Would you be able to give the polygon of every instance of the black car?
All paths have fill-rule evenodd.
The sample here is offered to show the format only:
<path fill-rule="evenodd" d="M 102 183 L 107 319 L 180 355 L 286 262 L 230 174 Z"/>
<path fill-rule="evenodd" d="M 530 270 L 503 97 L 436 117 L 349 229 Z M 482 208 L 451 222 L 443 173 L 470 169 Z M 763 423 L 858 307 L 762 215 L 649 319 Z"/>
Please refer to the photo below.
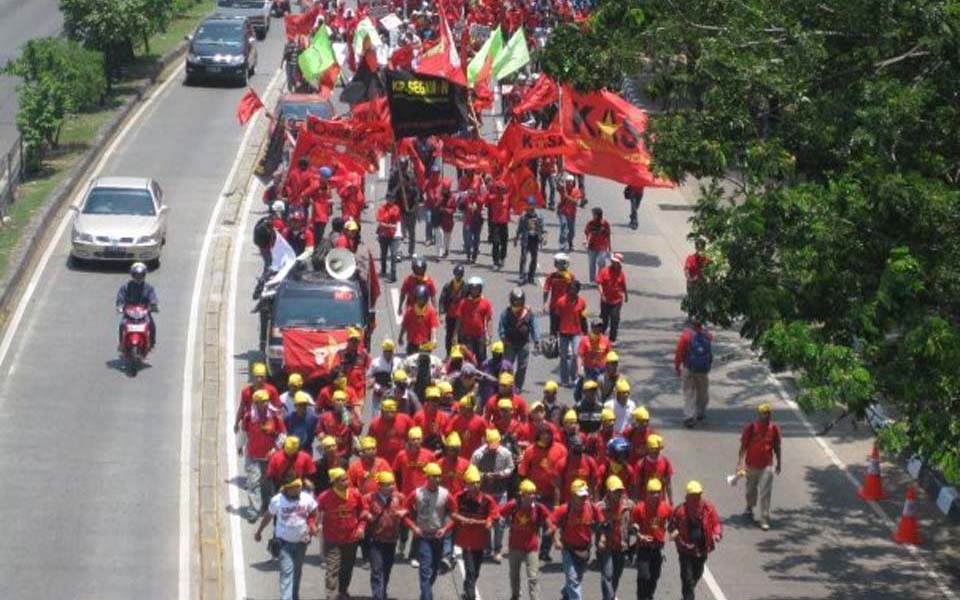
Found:
<path fill-rule="evenodd" d="M 232 79 L 245 86 L 249 77 L 254 74 L 257 62 L 254 27 L 246 17 L 235 17 L 213 16 L 203 21 L 192 36 L 186 36 L 190 44 L 186 57 L 186 76 L 188 84 L 202 77 Z"/>

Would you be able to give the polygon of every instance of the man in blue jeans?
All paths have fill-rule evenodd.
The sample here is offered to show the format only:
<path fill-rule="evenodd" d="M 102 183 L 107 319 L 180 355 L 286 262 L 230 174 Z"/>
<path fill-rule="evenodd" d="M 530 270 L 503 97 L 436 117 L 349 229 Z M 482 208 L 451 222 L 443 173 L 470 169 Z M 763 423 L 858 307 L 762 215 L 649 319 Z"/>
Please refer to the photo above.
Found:
<path fill-rule="evenodd" d="M 303 492 L 301 479 L 294 479 L 282 485 L 281 492 L 272 497 L 268 508 L 253 538 L 259 543 L 262 539 L 262 530 L 276 518 L 275 537 L 279 541 L 280 585 L 280 600 L 299 600 L 299 592 L 302 570 L 307 546 L 317 530 L 316 521 L 318 504 L 311 493 Z"/>
<path fill-rule="evenodd" d="M 368 523 L 370 550 L 370 575 L 371 595 L 373 600 L 387 600 L 387 590 L 394 561 L 399 533 L 403 518 L 407 512 L 404 497 L 396 490 L 395 477 L 391 471 L 381 471 L 376 474 L 377 490 L 369 493 L 364 498 L 365 511 L 362 516 Z"/>
<path fill-rule="evenodd" d="M 579 336 L 584 333 L 584 314 L 586 307 L 584 299 L 579 297 L 580 283 L 576 280 L 572 280 L 567 287 L 567 295 L 561 298 L 557 303 L 555 309 L 559 322 L 558 326 L 559 340 L 561 385 L 569 387 L 573 385 L 578 372 L 577 363 L 577 348 L 579 341 Z"/>
<path fill-rule="evenodd" d="M 454 525 L 451 516 L 455 510 L 454 499 L 448 490 L 440 485 L 442 470 L 439 464 L 432 462 L 423 467 L 427 482 L 408 496 L 407 501 L 408 513 L 403 522 L 413 533 L 418 543 L 419 577 L 420 587 L 420 600 L 433 600 L 432 587 L 439 574 L 444 548 L 444 538 Z"/>

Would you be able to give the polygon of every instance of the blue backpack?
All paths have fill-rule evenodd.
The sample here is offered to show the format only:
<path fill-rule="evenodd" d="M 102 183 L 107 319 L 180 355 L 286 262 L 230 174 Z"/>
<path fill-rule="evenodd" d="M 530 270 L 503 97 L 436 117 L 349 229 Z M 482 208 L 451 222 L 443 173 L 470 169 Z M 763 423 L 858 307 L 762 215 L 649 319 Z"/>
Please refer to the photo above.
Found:
<path fill-rule="evenodd" d="M 687 347 L 686 366 L 690 372 L 701 373 L 708 373 L 712 364 L 712 347 L 708 332 L 705 327 L 701 331 L 691 330 L 691 337 Z"/>

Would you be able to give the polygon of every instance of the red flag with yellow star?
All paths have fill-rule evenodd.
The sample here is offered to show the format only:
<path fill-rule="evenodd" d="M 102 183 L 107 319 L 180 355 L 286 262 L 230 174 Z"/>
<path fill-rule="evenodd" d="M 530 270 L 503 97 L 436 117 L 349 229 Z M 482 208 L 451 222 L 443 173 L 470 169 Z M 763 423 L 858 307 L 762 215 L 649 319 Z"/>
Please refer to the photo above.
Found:
<path fill-rule="evenodd" d="M 569 171 L 603 177 L 636 187 L 675 187 L 672 182 L 656 178 L 649 169 L 650 155 L 646 150 L 643 137 L 647 120 L 647 113 L 631 104 L 616 94 L 606 91 L 580 93 L 565 85 L 562 90 L 560 116 L 563 134 L 566 139 L 576 145 L 577 151 L 564 157 L 564 165 Z"/>

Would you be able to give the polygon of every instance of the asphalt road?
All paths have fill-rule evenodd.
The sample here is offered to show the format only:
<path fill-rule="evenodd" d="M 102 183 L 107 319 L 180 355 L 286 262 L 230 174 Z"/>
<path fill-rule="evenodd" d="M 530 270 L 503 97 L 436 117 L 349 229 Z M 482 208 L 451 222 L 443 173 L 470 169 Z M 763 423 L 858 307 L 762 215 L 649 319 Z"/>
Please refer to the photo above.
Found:
<path fill-rule="evenodd" d="M 908 551 L 891 542 L 888 526 L 858 498 L 845 473 L 838 468 L 789 407 L 780 400 L 766 370 L 731 332 L 716 332 L 715 365 L 711 378 L 712 400 L 705 425 L 693 431 L 683 429 L 680 383 L 672 368 L 673 351 L 685 321 L 679 305 L 685 291 L 682 261 L 692 249 L 686 238 L 695 189 L 647 190 L 637 231 L 627 228 L 628 207 L 618 183 L 587 177 L 587 195 L 591 205 L 602 204 L 613 227 L 613 247 L 624 254 L 630 299 L 624 309 L 618 348 L 637 402 L 650 408 L 653 426 L 665 436 L 666 450 L 676 469 L 674 489 L 680 498 L 686 481 L 695 477 L 705 485 L 707 498 L 716 503 L 726 529 L 723 541 L 707 563 L 708 573 L 698 588 L 698 597 L 720 600 L 819 599 L 938 599 L 946 596 Z M 774 401 L 774 418 L 783 428 L 784 473 L 775 481 L 772 529 L 765 533 L 742 517 L 742 489 L 728 488 L 724 477 L 734 471 L 742 426 L 754 418 L 756 404 Z M 257 357 L 257 320 L 248 313 L 248 298 L 261 261 L 247 239 L 241 255 L 234 369 L 239 385 L 247 382 L 249 363 Z M 248 598 L 269 599 L 278 598 L 278 567 L 268 556 L 264 544 L 253 543 L 254 527 L 237 518 L 243 560 L 232 580 L 246 589 Z M 504 272 L 492 271 L 489 244 L 482 245 L 479 265 L 467 266 L 467 276 L 480 275 L 497 314 L 506 306 L 509 290 L 517 285 L 517 251 L 511 247 Z M 484 564 L 479 590 L 483 600 L 509 599 L 507 565 Z M 398 335 L 394 286 L 388 286 L 378 303 L 379 324 L 372 347 L 377 350 L 382 339 Z M 559 379 L 559 362 L 532 356 L 525 396 L 529 403 L 539 398 L 539 389 L 547 379 Z M 301 597 L 312 599 L 325 597 L 319 543 L 309 549 Z M 433 249 L 420 246 L 418 252 L 430 258 L 428 271 L 439 285 L 450 278 L 453 265 L 464 262 L 458 223 L 450 259 L 436 262 Z M 405 563 L 397 565 L 391 579 L 390 596 L 402 600 L 418 597 L 417 572 Z M 681 594 L 676 550 L 668 546 L 657 598 L 677 598 Z M 541 572 L 542 598 L 558 599 L 564 578 L 557 562 Z M 434 594 L 441 599 L 458 598 L 462 578 L 457 570 L 437 581 Z M 557 217 L 547 212 L 548 249 L 540 255 L 540 266 L 550 269 L 558 238 Z M 355 599 L 369 596 L 369 571 L 357 568 L 350 591 Z M 363 216 L 364 243 L 376 252 L 372 207 Z M 572 254 L 572 269 L 583 282 L 587 276 L 586 252 L 580 248 Z M 386 182 L 367 177 L 367 201 L 381 202 Z M 632 567 L 624 575 L 618 597 L 635 597 L 636 575 Z M 599 573 L 590 571 L 585 582 L 585 598 L 600 598 Z M 540 309 L 540 287 L 525 286 L 529 304 Z M 598 291 L 589 288 L 585 293 L 590 311 L 599 312 Z M 578 218 L 578 245 L 588 213 L 585 209 Z M 264 209 L 255 198 L 250 224 Z M 401 278 L 409 272 L 409 262 L 403 265 Z M 547 328 L 546 316 L 540 319 L 541 331 Z"/>
<path fill-rule="evenodd" d="M 181 424 L 181 400 L 186 336 L 194 276 L 207 224 L 243 135 L 235 120 L 235 106 L 245 90 L 233 86 L 185 87 L 181 69 L 159 99 L 148 108 L 105 165 L 103 175 L 148 175 L 159 181 L 171 208 L 167 243 L 159 270 L 147 277 L 159 293 L 158 344 L 145 369 L 133 380 L 120 371 L 116 353 L 118 317 L 112 309 L 117 288 L 127 279 L 126 266 L 77 269 L 68 262 L 68 235 L 59 242 L 4 365 L 0 388 L 0 450 L 7 458 L 0 466 L 0 520 L 5 523 L 4 542 L 0 548 L 0 575 L 4 598 L 168 599 L 177 597 L 180 552 L 196 552 L 192 545 L 181 549 L 178 536 L 180 499 L 178 486 Z M 260 46 L 260 64 L 272 67 L 279 63 L 283 36 L 277 27 Z M 262 91 L 270 77 L 258 73 L 250 84 Z M 4 14 L 0 35 L 16 27 Z"/>
<path fill-rule="evenodd" d="M 0 0 L 0 66 L 5 66 L 8 61 L 14 59 L 23 45 L 32 38 L 46 37 L 58 34 L 62 27 L 62 16 L 59 10 L 57 0 Z M 15 117 L 17 108 L 16 93 L 17 78 L 0 74 L 0 153 L 7 153 L 17 136 Z"/>

